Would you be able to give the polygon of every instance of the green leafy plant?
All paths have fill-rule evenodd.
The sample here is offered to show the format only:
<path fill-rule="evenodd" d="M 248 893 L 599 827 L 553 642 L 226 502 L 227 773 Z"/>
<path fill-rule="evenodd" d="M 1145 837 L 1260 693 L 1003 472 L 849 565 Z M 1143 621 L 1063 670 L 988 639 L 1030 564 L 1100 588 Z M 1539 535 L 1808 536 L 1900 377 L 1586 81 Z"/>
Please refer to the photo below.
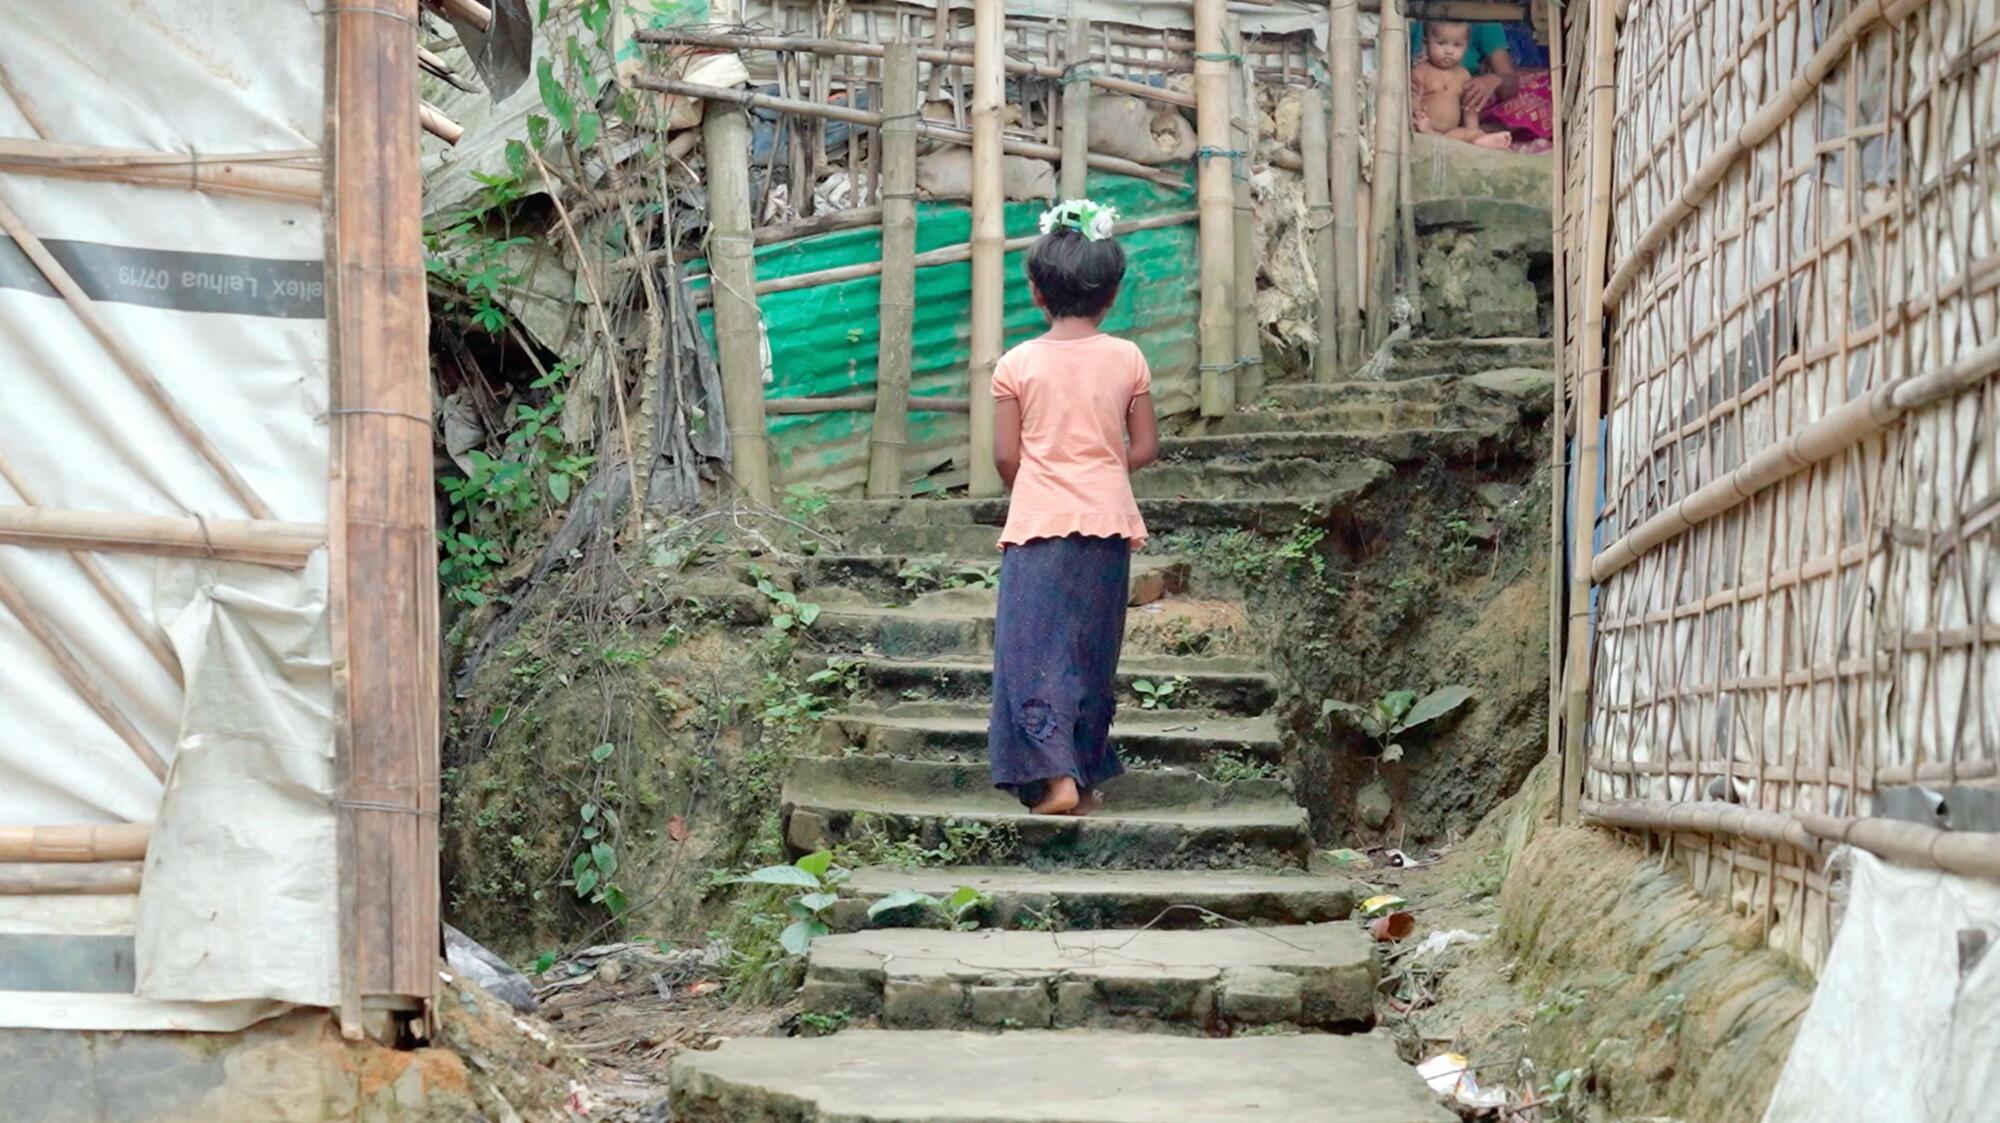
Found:
<path fill-rule="evenodd" d="M 920 909 L 943 920 L 949 928 L 959 931 L 970 931 L 979 928 L 978 914 L 992 904 L 991 896 L 970 886 L 963 886 L 944 899 L 912 889 L 896 890 L 875 901 L 868 910 L 868 919 L 875 920 L 885 915 L 911 909 Z"/>
<path fill-rule="evenodd" d="M 1321 718 L 1338 715 L 1376 743 L 1378 762 L 1392 762 L 1402 759 L 1403 747 L 1396 739 L 1400 734 L 1444 716 L 1472 698 L 1472 691 L 1460 684 L 1440 688 L 1420 697 L 1415 691 L 1401 690 L 1388 692 L 1366 706 L 1335 699 L 1322 701 Z"/>
<path fill-rule="evenodd" d="M 565 881 L 578 899 L 602 905 L 615 917 L 623 915 L 630 908 L 627 895 L 614 880 L 619 870 L 619 858 L 612 841 L 621 825 L 617 812 L 591 798 L 579 806 L 578 813 L 578 834 L 579 848 L 572 861 L 569 877 Z M 589 754 L 592 764 L 601 768 L 616 752 L 616 745 L 607 741 L 594 747 Z"/>
<path fill-rule="evenodd" d="M 792 918 L 791 923 L 780 931 L 777 938 L 781 947 L 792 956 L 804 956 L 813 941 L 831 931 L 822 917 L 839 899 L 838 887 L 849 879 L 849 871 L 835 864 L 831 851 L 820 850 L 800 858 L 794 864 L 765 866 L 737 880 L 739 884 L 771 886 L 802 891 L 785 899 L 785 908 Z"/>
<path fill-rule="evenodd" d="M 1139 696 L 1141 709 L 1148 710 L 1164 708 L 1189 686 L 1189 679 L 1185 676 L 1175 676 L 1174 678 L 1156 682 L 1146 679 L 1136 679 L 1132 684 L 1133 689 Z"/>
<path fill-rule="evenodd" d="M 947 589 L 991 589 L 999 587 L 999 569 L 998 565 L 957 564 L 941 554 L 910 559 L 900 568 L 897 575 L 904 589 L 911 592 L 926 592 Z"/>
<path fill-rule="evenodd" d="M 821 610 L 819 604 L 803 601 L 792 591 L 780 588 L 766 576 L 759 574 L 756 578 L 756 589 L 774 606 L 770 626 L 781 632 L 810 627 L 817 619 Z"/>

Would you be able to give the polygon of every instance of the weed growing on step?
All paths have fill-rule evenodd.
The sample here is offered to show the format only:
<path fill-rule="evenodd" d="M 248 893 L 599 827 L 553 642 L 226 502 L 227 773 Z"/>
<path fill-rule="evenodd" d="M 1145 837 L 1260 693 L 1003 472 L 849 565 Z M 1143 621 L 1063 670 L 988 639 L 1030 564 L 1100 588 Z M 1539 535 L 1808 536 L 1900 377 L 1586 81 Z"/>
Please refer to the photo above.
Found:
<path fill-rule="evenodd" d="M 905 591 L 919 594 L 951 589 L 996 589 L 999 582 L 999 567 L 995 565 L 961 565 L 940 554 L 909 559 L 899 570 L 897 575 Z"/>
<path fill-rule="evenodd" d="M 813 941 L 831 931 L 823 917 L 840 899 L 840 887 L 850 878 L 849 870 L 835 862 L 832 852 L 821 850 L 790 863 L 765 866 L 743 876 L 728 878 L 726 883 L 749 888 L 732 904 L 728 926 L 718 935 L 729 950 L 723 965 L 726 996 L 736 1001 L 757 1002 L 773 1001 L 798 986 L 802 972 L 802 961 Z"/>
<path fill-rule="evenodd" d="M 1240 752 L 1224 750 L 1211 754 L 1202 770 L 1208 777 L 1218 782 L 1227 783 L 1242 780 L 1270 780 L 1280 778 L 1283 774 L 1279 767 L 1271 763 Z"/>
<path fill-rule="evenodd" d="M 824 1013 L 812 1011 L 801 1011 L 798 1016 L 799 1025 L 807 1031 L 807 1036 L 829 1036 L 837 1033 L 848 1026 L 853 1019 L 851 1012 L 843 1009 Z"/>
<path fill-rule="evenodd" d="M 991 908 L 992 896 L 969 886 L 961 886 L 950 896 L 944 899 L 912 889 L 901 889 L 888 894 L 871 904 L 867 915 L 871 921 L 897 913 L 909 913 L 936 918 L 952 931 L 973 931 L 980 927 L 979 917 Z"/>
<path fill-rule="evenodd" d="M 944 821 L 941 840 L 932 846 L 885 821 L 866 815 L 856 815 L 847 839 L 837 850 L 840 861 L 853 866 L 894 866 L 909 869 L 938 866 L 994 864 L 1011 860 L 1018 847 L 1019 835 L 1012 823 L 992 824 L 952 819 Z"/>
<path fill-rule="evenodd" d="M 1146 679 L 1135 679 L 1131 686 L 1139 698 L 1141 708 L 1145 710 L 1164 709 L 1189 686 L 1189 679 L 1183 675 L 1157 682 Z"/>

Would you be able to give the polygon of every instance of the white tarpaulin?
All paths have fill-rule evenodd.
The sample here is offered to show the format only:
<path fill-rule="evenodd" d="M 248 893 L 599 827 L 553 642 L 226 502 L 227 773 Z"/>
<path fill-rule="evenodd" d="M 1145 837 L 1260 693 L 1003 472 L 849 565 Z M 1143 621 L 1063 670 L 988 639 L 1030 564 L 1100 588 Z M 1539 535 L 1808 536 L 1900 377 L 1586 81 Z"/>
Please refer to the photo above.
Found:
<path fill-rule="evenodd" d="M 152 822 L 153 836 L 138 904 L 112 932 L 132 939 L 137 965 L 132 993 L 65 994 L 61 979 L 0 996 L 0 1024 L 218 1027 L 253 1019 L 274 1001 L 331 1005 L 337 996 L 331 704 L 324 551 L 302 571 L 125 554 L 95 554 L 121 595 L 170 640 L 182 685 L 67 553 L 0 545 L 0 574 L 73 654 L 83 674 L 172 768 L 162 784 L 13 613 L 0 614 L 0 826 Z M 319 203 L 0 171 L 0 199 L 78 284 L 114 338 L 153 376 L 282 522 L 325 524 L 328 500 L 328 337 L 324 298 L 324 233 Z M 0 137 L 171 154 L 297 153 L 319 149 L 324 113 L 324 4 L 288 0 L 73 0 L 60 4 L 0 4 L 0 66 L 23 101 L 0 92 Z M 0 455 L 40 507 L 238 521 L 252 515 L 12 238 L 0 241 Z M 0 896 L 0 936 L 70 931 L 107 939 L 102 899 Z M 0 507 L 28 503 L 0 478 Z"/>
<path fill-rule="evenodd" d="M 2000 919 L 2000 885 L 1940 872 L 1902 867 L 1860 851 L 1851 851 L 1850 900 L 1763 1123 L 1988 1123 L 2000 1115 Z"/>

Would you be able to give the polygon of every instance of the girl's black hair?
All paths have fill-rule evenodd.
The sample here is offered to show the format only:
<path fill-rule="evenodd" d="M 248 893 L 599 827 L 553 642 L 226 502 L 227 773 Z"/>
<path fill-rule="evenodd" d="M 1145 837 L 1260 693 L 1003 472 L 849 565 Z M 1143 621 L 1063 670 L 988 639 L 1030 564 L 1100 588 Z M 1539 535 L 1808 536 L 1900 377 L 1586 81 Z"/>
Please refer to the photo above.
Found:
<path fill-rule="evenodd" d="M 1050 317 L 1100 318 L 1110 308 L 1126 270 L 1123 250 L 1114 238 L 1091 241 L 1072 227 L 1059 227 L 1039 237 L 1028 250 L 1026 269 Z"/>

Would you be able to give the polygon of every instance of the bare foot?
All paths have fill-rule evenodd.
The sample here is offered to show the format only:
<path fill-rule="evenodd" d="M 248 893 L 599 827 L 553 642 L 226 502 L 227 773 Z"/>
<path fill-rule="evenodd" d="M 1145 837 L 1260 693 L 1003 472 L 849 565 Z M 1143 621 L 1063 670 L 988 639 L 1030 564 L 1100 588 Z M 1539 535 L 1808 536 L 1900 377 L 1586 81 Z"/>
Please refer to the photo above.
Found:
<path fill-rule="evenodd" d="M 1496 132 L 1492 133 L 1483 133 L 1479 138 L 1472 141 L 1475 146 L 1497 150 L 1510 148 L 1512 140 L 1511 135 L 1507 133 Z"/>
<path fill-rule="evenodd" d="M 1071 813 L 1079 804 L 1080 798 L 1076 780 L 1072 777 L 1064 776 L 1048 780 L 1043 800 L 1031 807 L 1030 812 L 1037 815 L 1062 815 Z"/>
<path fill-rule="evenodd" d="M 1095 813 L 1103 809 L 1106 801 L 1102 793 L 1095 790 L 1082 793 L 1075 807 L 1070 810 L 1068 814 L 1079 817 Z"/>

